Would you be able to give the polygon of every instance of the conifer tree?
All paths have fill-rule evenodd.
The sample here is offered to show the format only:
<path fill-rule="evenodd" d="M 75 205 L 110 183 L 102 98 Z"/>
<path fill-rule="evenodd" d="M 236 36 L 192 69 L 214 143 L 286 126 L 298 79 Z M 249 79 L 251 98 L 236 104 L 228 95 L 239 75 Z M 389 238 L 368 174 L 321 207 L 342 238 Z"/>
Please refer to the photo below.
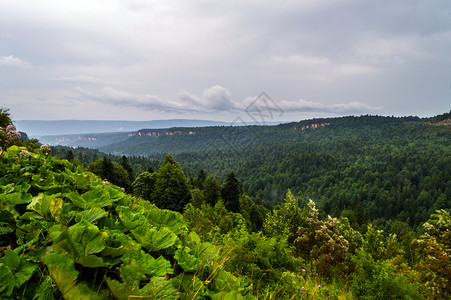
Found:
<path fill-rule="evenodd" d="M 72 150 L 69 150 L 67 153 L 66 157 L 68 161 L 72 162 L 74 159 L 74 155 Z"/>
<path fill-rule="evenodd" d="M 187 179 L 180 166 L 170 154 L 167 154 L 164 161 L 161 166 L 155 183 L 156 197 L 155 201 L 158 207 L 179 211 L 183 211 L 184 207 L 189 201 L 191 197 L 188 186 Z"/>
<path fill-rule="evenodd" d="M 221 185 L 218 179 L 212 174 L 210 174 L 205 180 L 203 186 L 204 184 L 204 194 L 206 202 L 212 206 L 213 206 L 219 201 L 221 194 Z"/>
<path fill-rule="evenodd" d="M 129 176 L 130 181 L 133 181 L 134 176 L 133 175 L 133 170 L 128 161 L 127 157 L 124 154 L 121 159 L 121 163 L 120 164 L 127 172 Z"/>
<path fill-rule="evenodd" d="M 132 186 L 133 190 L 133 194 L 136 196 L 152 202 L 154 202 L 156 193 L 155 190 L 155 186 L 157 175 L 156 173 L 142 172 L 136 179 L 133 183 Z"/>
<path fill-rule="evenodd" d="M 240 183 L 236 177 L 233 171 L 228 175 L 228 176 L 225 182 L 221 191 L 221 195 L 224 202 L 225 207 L 230 211 L 237 213 L 240 211 L 240 201 L 239 201 L 241 193 Z"/>
<path fill-rule="evenodd" d="M 1 108 L 0 109 L 0 127 L 6 128 L 7 126 L 12 124 L 12 121 L 10 117 L 9 109 Z"/>

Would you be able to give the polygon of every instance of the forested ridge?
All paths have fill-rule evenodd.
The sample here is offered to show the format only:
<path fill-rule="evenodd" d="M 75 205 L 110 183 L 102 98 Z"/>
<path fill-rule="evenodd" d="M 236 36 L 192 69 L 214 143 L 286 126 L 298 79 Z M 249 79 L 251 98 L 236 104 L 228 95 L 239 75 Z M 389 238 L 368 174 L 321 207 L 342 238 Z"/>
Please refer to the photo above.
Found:
<path fill-rule="evenodd" d="M 92 149 L 40 146 L 35 140 L 23 141 L 12 124 L 7 110 L 1 110 L 0 129 L 0 265 L 1 273 L 0 294 L 2 298 L 39 299 L 322 299 L 446 299 L 450 298 L 451 250 L 450 186 L 451 158 L 449 114 L 427 119 L 368 116 L 310 120 L 276 126 L 259 126 L 248 128 L 223 127 L 220 138 L 224 143 L 216 147 L 148 156 L 108 155 Z"/>
<path fill-rule="evenodd" d="M 368 220 L 372 220 L 385 227 L 387 221 L 397 219 L 415 227 L 426 220 L 434 210 L 451 207 L 451 152 L 450 145 L 451 127 L 440 123 L 450 118 L 448 113 L 433 118 L 364 116 L 306 120 L 301 122 L 269 126 L 203 128 L 203 137 L 194 137 L 198 140 L 206 139 L 200 144 L 206 146 L 196 151 L 175 152 L 174 156 L 188 176 L 194 178 L 201 169 L 223 181 L 230 171 L 234 171 L 241 182 L 245 193 L 262 203 L 271 210 L 283 200 L 289 188 L 295 195 L 314 199 L 325 213 L 338 217 L 345 210 L 361 209 Z M 150 166 L 157 169 L 164 157 L 164 153 L 145 156 L 127 156 L 136 177 Z M 190 135 L 163 136 L 172 141 L 160 145 L 175 145 L 180 148 L 198 148 L 200 143 L 189 144 Z M 102 153 L 79 149 L 74 149 L 81 163 L 87 166 L 91 162 L 104 157 Z M 64 158 L 68 149 L 63 147 L 59 155 Z M 119 164 L 121 156 L 108 156 Z M 130 153 L 134 153 L 133 143 L 126 147 Z M 311 124 L 330 124 L 312 128 Z"/>

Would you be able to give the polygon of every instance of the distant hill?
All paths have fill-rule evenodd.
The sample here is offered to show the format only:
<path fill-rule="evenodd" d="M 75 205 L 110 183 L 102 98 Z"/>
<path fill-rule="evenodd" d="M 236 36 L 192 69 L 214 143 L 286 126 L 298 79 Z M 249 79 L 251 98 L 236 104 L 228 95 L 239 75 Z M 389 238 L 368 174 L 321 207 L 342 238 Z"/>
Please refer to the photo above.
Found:
<path fill-rule="evenodd" d="M 163 153 L 203 152 L 214 150 L 232 150 L 237 151 L 258 145 L 267 144 L 308 142 L 333 139 L 335 140 L 348 139 L 352 137 L 368 140 L 390 139 L 396 136 L 408 136 L 412 134 L 425 133 L 432 124 L 429 119 L 421 119 L 417 117 L 392 117 L 367 115 L 358 117 L 354 116 L 331 118 L 312 119 L 276 125 L 259 126 L 255 125 L 243 126 L 232 126 L 228 125 L 203 127 L 175 127 L 159 129 L 143 129 L 126 132 L 46 136 L 40 138 L 41 143 L 74 147 L 86 147 L 117 155 L 139 155 L 146 156 Z"/>
<path fill-rule="evenodd" d="M 229 123 L 219 121 L 180 119 L 170 119 L 166 120 L 136 121 L 106 120 L 57 120 L 53 121 L 39 120 L 20 120 L 14 122 L 18 130 L 25 132 L 32 138 L 39 138 L 44 136 L 55 135 L 84 134 L 91 133 L 122 132 L 135 131 L 144 128 L 150 128 L 154 129 L 176 127 L 193 127 L 216 126 L 225 125 Z"/>

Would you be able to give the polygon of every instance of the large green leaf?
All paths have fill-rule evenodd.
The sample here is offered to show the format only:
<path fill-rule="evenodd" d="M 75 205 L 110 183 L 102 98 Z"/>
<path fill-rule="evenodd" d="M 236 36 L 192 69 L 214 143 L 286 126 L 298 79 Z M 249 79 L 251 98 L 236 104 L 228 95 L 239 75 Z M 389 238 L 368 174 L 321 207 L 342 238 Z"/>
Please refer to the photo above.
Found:
<path fill-rule="evenodd" d="M 20 259 L 19 255 L 12 250 L 10 249 L 9 249 L 5 251 L 4 256 L 0 258 L 0 263 L 2 263 L 6 265 L 8 267 L 13 270 L 18 269 L 20 265 Z"/>
<path fill-rule="evenodd" d="M 13 284 L 13 288 L 16 287 L 20 287 L 31 278 L 38 266 L 36 263 L 29 262 L 25 259 L 20 257 L 15 251 L 9 249 L 5 252 L 4 256 L 0 258 L 0 263 L 7 267 L 13 276 L 14 280 L 9 280 L 10 284 Z M 5 272 L 8 274 L 10 272 Z"/>
<path fill-rule="evenodd" d="M 107 299 L 106 295 L 99 295 L 90 289 L 84 284 L 77 283 L 77 280 L 79 272 L 75 269 L 73 260 L 62 254 L 54 253 L 50 253 L 45 257 L 44 261 L 48 269 L 50 275 L 54 283 L 56 284 L 64 299 L 68 300 Z"/>
<path fill-rule="evenodd" d="M 176 277 L 171 280 L 173 282 L 173 286 L 176 287 L 180 295 L 180 299 L 188 300 L 199 299 L 205 299 L 204 295 L 205 291 L 205 284 L 203 280 L 197 276 L 200 274 L 181 273 Z"/>
<path fill-rule="evenodd" d="M 104 186 L 104 188 L 108 193 L 110 199 L 114 202 L 115 202 L 124 198 L 128 196 L 118 187 L 116 186 Z"/>
<path fill-rule="evenodd" d="M 11 296 L 13 290 L 16 285 L 16 281 L 13 274 L 10 269 L 5 264 L 1 263 L 0 263 L 0 295 Z"/>
<path fill-rule="evenodd" d="M 37 174 L 32 176 L 32 180 L 34 184 L 34 186 L 41 190 L 45 191 L 59 187 L 58 186 L 58 185 L 55 181 L 55 176 L 52 174 L 48 174 L 43 178 L 42 174 Z M 45 166 L 40 167 L 45 169 Z"/>
<path fill-rule="evenodd" d="M 155 208 L 147 211 L 145 214 L 149 222 L 154 225 L 160 227 L 167 227 L 171 229 L 175 233 L 179 234 L 183 231 L 187 231 L 187 225 L 183 217 L 180 213 L 173 211 L 162 209 Z"/>
<path fill-rule="evenodd" d="M 105 237 L 96 225 L 94 225 L 83 219 L 82 221 L 68 228 L 68 232 L 67 237 L 69 243 L 74 253 L 74 257 L 86 256 L 92 254 L 100 252 L 105 248 L 105 243 L 104 239 Z"/>
<path fill-rule="evenodd" d="M 15 193 L 7 194 L 0 194 L 0 203 L 10 204 L 14 206 L 16 205 L 30 203 L 31 199 L 31 194 L 23 194 L 20 192 L 13 192 Z"/>
<path fill-rule="evenodd" d="M 150 299 L 164 299 L 166 300 L 177 299 L 177 292 L 174 287 L 172 282 L 167 280 L 163 277 L 153 277 L 150 282 L 137 292 L 138 295 L 145 296 L 150 296 Z"/>
<path fill-rule="evenodd" d="M 141 226 L 131 230 L 131 232 L 137 241 L 141 243 L 143 247 L 151 251 L 157 251 L 168 248 L 172 246 L 179 240 L 176 234 L 166 227 L 163 227 L 159 229 L 151 228 L 149 224 L 146 226 Z"/>
<path fill-rule="evenodd" d="M 67 196 L 72 202 L 75 205 L 83 209 L 97 208 L 110 207 L 114 201 L 114 200 L 110 198 L 110 194 L 105 190 L 103 186 L 98 186 L 93 189 L 86 192 L 81 195 L 74 192 L 70 192 Z"/>
<path fill-rule="evenodd" d="M 135 287 L 126 283 L 120 283 L 119 281 L 110 279 L 111 278 L 106 278 L 106 282 L 112 294 L 119 300 L 129 300 L 129 296 L 132 295 L 133 291 Z"/>
<path fill-rule="evenodd" d="M 55 288 L 53 284 L 52 279 L 50 276 L 45 276 L 41 283 L 40 283 L 39 287 L 36 291 L 34 296 L 31 300 L 53 300 L 55 299 L 53 295 L 54 291 Z"/>
<path fill-rule="evenodd" d="M 101 208 L 95 207 L 96 208 L 87 209 L 82 211 L 75 214 L 75 221 L 79 222 L 83 220 L 85 220 L 89 222 L 89 223 L 93 223 L 99 219 L 100 219 L 109 215 L 108 214 L 105 210 Z"/>
<path fill-rule="evenodd" d="M 107 230 L 107 237 L 105 241 L 106 248 L 102 250 L 102 256 L 108 256 L 115 257 L 120 256 L 126 253 L 141 250 L 141 244 L 137 243 L 133 238 L 116 229 L 112 230 Z"/>
<path fill-rule="evenodd" d="M 109 194 L 102 185 L 101 187 L 97 187 L 81 195 L 82 197 L 86 202 L 86 208 L 92 208 L 96 207 L 100 208 L 107 207 L 111 207 L 111 206 L 114 201 L 115 200 L 111 199 Z"/>
<path fill-rule="evenodd" d="M 242 296 L 239 292 L 234 290 L 232 291 L 227 291 L 215 292 L 208 290 L 206 294 L 209 298 L 209 299 L 216 300 L 251 300 L 256 299 L 254 296 L 250 295 Z"/>
<path fill-rule="evenodd" d="M 149 223 L 143 214 L 145 212 L 144 208 L 140 206 L 136 206 L 135 208 L 131 209 L 129 207 L 125 206 L 120 206 L 116 208 L 116 210 L 123 225 L 129 229 L 133 229 L 139 226 L 141 226 Z"/>
<path fill-rule="evenodd" d="M 70 169 L 66 169 L 65 172 L 62 173 L 65 178 L 72 183 L 75 189 L 89 189 L 91 182 L 92 177 L 87 173 L 86 172 L 82 172 L 82 170 L 78 169 L 74 172 L 73 173 Z"/>
<path fill-rule="evenodd" d="M 130 236 L 125 234 L 119 230 L 107 230 L 107 237 L 105 241 L 106 245 L 105 249 L 102 252 L 102 256 L 110 256 L 115 257 L 120 256 L 126 253 L 135 251 L 141 249 L 141 245 L 138 243 Z"/>
<path fill-rule="evenodd" d="M 162 277 L 153 277 L 147 285 L 140 289 L 136 286 L 133 286 L 126 283 L 121 283 L 116 280 L 112 280 L 106 277 L 106 282 L 113 295 L 119 300 L 140 299 L 164 299 L 168 300 L 173 299 L 177 299 L 177 292 L 172 281 L 169 281 Z"/>
<path fill-rule="evenodd" d="M 89 255 L 87 256 L 83 256 L 79 258 L 76 259 L 75 262 L 85 267 L 93 268 L 102 267 L 106 266 L 102 258 L 94 255 Z"/>
<path fill-rule="evenodd" d="M 63 202 L 62 198 L 58 197 L 55 195 L 46 195 L 41 193 L 37 196 L 32 198 L 31 203 L 27 207 L 28 210 L 31 210 L 37 214 L 31 215 L 36 219 L 44 219 L 52 217 L 58 221 L 62 213 L 62 208 Z"/>
<path fill-rule="evenodd" d="M 87 204 L 86 205 L 86 201 L 76 193 L 75 192 L 71 192 L 67 194 L 67 198 L 69 198 L 74 205 L 80 208 L 85 209 Z"/>
<path fill-rule="evenodd" d="M 120 269 L 121 276 L 125 282 L 132 284 L 139 284 L 140 281 L 153 276 L 164 276 L 167 274 L 172 274 L 173 270 L 170 265 L 170 262 L 165 259 L 161 256 L 156 259 L 150 255 L 141 250 L 135 252 L 124 255 L 122 259 L 123 263 Z"/>
<path fill-rule="evenodd" d="M 6 211 L 0 211 L 0 235 L 2 235 L 14 232 L 15 228 L 15 220 L 13 214 L 8 211 L 4 210 Z"/>
<path fill-rule="evenodd" d="M 174 257 L 177 261 L 180 266 L 186 271 L 188 272 L 190 271 L 194 271 L 198 269 L 201 262 L 201 260 L 193 255 L 189 253 L 187 248 L 181 248 L 176 251 Z"/>

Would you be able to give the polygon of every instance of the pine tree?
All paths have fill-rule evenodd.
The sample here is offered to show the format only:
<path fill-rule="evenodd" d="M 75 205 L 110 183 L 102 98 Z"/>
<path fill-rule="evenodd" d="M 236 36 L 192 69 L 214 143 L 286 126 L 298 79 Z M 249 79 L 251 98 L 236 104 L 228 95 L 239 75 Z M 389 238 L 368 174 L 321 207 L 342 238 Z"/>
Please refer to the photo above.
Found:
<path fill-rule="evenodd" d="M 120 164 L 127 172 L 129 176 L 130 181 L 133 181 L 134 176 L 133 174 L 133 170 L 128 161 L 127 157 L 124 154 L 121 159 L 121 163 Z"/>
<path fill-rule="evenodd" d="M 187 179 L 180 166 L 169 153 L 167 154 L 164 161 L 161 166 L 155 183 L 156 197 L 155 201 L 158 207 L 182 212 L 191 197 L 188 186 Z"/>
<path fill-rule="evenodd" d="M 203 189 L 204 187 L 204 182 L 206 178 L 206 174 L 204 170 L 202 168 L 199 172 L 197 179 L 198 179 L 198 184 L 200 189 Z"/>
<path fill-rule="evenodd" d="M 204 184 L 204 192 L 206 203 L 211 204 L 209 205 L 213 206 L 219 201 L 221 194 L 221 185 L 218 179 L 212 174 L 211 174 L 205 179 Z"/>
<path fill-rule="evenodd" d="M 157 175 L 156 173 L 142 172 L 136 179 L 133 183 L 132 186 L 133 190 L 133 194 L 138 197 L 145 199 L 152 202 L 155 201 L 155 186 Z"/>
<path fill-rule="evenodd" d="M 68 161 L 72 162 L 74 159 L 74 155 L 72 150 L 69 150 L 67 153 L 66 157 Z"/>
<path fill-rule="evenodd" d="M 114 168 L 112 162 L 110 158 L 104 157 L 101 163 L 101 173 L 99 174 L 102 178 L 112 180 L 110 179 L 114 178 Z"/>
<path fill-rule="evenodd" d="M 12 123 L 12 121 L 10 117 L 9 109 L 1 108 L 0 109 L 0 127 L 5 128 L 9 125 L 13 124 Z"/>
<path fill-rule="evenodd" d="M 225 182 L 221 191 L 221 195 L 224 202 L 225 207 L 230 211 L 237 213 L 240 211 L 240 203 L 239 198 L 240 200 L 241 190 L 240 183 L 236 177 L 233 171 L 228 175 L 228 176 Z"/>

